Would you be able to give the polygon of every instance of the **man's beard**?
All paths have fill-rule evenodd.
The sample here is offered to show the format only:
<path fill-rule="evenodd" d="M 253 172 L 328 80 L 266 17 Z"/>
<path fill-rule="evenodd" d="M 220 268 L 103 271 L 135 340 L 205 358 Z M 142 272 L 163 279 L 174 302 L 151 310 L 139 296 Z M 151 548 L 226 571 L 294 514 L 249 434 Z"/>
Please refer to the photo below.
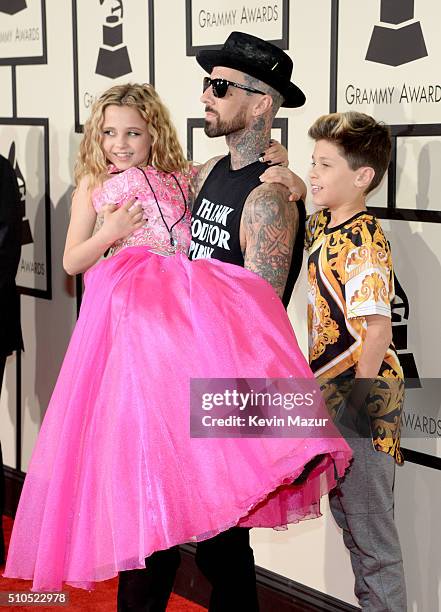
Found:
<path fill-rule="evenodd" d="M 206 135 L 211 138 L 222 136 L 226 136 L 244 129 L 246 126 L 246 109 L 244 108 L 240 109 L 234 118 L 228 121 L 223 121 L 219 118 L 219 114 L 215 111 L 207 107 L 205 110 L 215 114 L 216 118 L 210 122 L 206 121 L 205 122 L 204 130 Z"/>

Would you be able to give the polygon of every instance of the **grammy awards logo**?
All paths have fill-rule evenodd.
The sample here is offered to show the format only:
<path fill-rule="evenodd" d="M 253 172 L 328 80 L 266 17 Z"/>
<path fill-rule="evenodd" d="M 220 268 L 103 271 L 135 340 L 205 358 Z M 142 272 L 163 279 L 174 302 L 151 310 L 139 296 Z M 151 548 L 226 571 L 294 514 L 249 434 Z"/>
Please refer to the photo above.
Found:
<path fill-rule="evenodd" d="M 8 155 L 8 160 L 14 169 L 17 179 L 20 195 L 20 215 L 22 219 L 22 245 L 34 243 L 29 221 L 26 217 L 26 183 L 17 161 L 15 151 L 15 142 L 12 142 L 10 148 Z"/>
<path fill-rule="evenodd" d="M 0 12 L 10 15 L 14 15 L 19 12 L 27 8 L 26 0 L 0 0 Z"/>
<path fill-rule="evenodd" d="M 420 388 L 421 385 L 415 360 L 413 354 L 407 350 L 408 346 L 407 333 L 407 327 L 410 313 L 409 302 L 403 288 L 399 282 L 396 276 L 394 276 L 395 288 L 395 299 L 391 305 L 392 315 L 392 321 L 393 339 L 405 377 L 407 388 Z"/>
<path fill-rule="evenodd" d="M 123 4 L 122 0 L 111 0 L 110 13 L 106 16 L 105 23 L 102 27 L 102 46 L 99 51 L 95 73 L 109 78 L 114 79 L 130 73 L 132 70 L 127 48 L 123 43 Z M 108 0 L 99 0 L 101 6 Z"/>
<path fill-rule="evenodd" d="M 366 60 L 391 66 L 397 66 L 412 62 L 428 55 L 420 22 L 414 20 L 414 6 L 415 0 L 381 0 L 381 9 L 380 20 L 384 25 L 374 27 L 366 57 Z M 413 22 L 406 25 L 399 25 L 411 21 Z"/>

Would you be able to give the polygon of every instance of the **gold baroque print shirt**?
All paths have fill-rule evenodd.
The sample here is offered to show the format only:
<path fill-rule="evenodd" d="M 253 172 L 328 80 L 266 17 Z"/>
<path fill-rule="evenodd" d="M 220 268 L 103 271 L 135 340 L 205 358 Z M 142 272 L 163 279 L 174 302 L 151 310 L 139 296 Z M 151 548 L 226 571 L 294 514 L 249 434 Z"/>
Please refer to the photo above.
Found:
<path fill-rule="evenodd" d="M 333 380 L 353 377 L 362 349 L 367 329 L 366 315 L 391 316 L 391 303 L 394 297 L 393 269 L 390 246 L 377 219 L 365 210 L 338 226 L 329 229 L 330 213 L 325 209 L 309 216 L 306 227 L 305 246 L 308 252 L 308 314 L 309 360 L 314 373 L 322 382 L 322 388 L 331 414 L 335 415 L 344 396 L 342 383 L 334 384 Z M 395 348 L 392 342 L 385 355 L 378 375 L 368 399 L 368 408 L 374 445 L 376 449 L 392 455 L 399 464 L 403 461 L 399 447 L 400 425 L 404 388 L 403 374 Z"/>

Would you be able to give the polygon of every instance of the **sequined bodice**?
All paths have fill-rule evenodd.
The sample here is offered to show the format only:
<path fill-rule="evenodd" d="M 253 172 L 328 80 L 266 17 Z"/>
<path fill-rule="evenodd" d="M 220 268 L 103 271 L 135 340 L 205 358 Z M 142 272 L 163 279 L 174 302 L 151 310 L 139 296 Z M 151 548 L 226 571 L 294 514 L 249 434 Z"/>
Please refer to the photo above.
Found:
<path fill-rule="evenodd" d="M 181 219 L 185 209 L 184 197 L 188 201 L 190 177 L 178 172 L 172 175 L 149 166 L 142 169 L 135 167 L 113 175 L 114 167 L 109 168 L 110 177 L 99 187 L 94 190 L 92 197 L 94 208 L 98 214 L 103 206 L 107 204 L 114 204 L 120 206 L 136 197 L 142 208 L 145 221 L 144 226 L 124 239 L 118 240 L 113 246 L 113 254 L 117 252 L 122 248 L 130 246 L 147 246 L 158 252 L 171 255 L 177 252 L 187 253 L 191 238 L 190 225 L 191 214 L 187 207 L 185 216 Z M 172 227 L 172 239 L 169 231 Z"/>

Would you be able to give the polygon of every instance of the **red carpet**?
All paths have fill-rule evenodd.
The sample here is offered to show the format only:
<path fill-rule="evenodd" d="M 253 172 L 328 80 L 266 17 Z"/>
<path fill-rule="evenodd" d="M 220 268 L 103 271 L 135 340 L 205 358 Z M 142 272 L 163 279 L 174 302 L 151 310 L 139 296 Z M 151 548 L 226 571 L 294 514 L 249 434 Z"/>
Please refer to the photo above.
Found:
<path fill-rule="evenodd" d="M 18 610 L 21 612 L 28 612 L 43 611 L 52 612 L 67 609 L 71 612 L 114 612 L 116 608 L 117 578 L 105 582 L 99 583 L 93 592 L 88 592 L 81 589 L 75 589 L 66 585 L 64 590 L 69 593 L 69 603 L 67 607 L 29 606 L 0 606 L 0 611 L 9 610 Z M 167 608 L 167 612 L 203 612 L 207 609 L 188 601 L 177 595 L 173 594 Z M 6 579 L 1 576 L 3 568 L 0 566 L 0 591 L 29 591 L 31 582 L 19 580 Z M 12 527 L 12 520 L 7 517 L 3 517 L 5 534 L 6 546 L 8 545 L 10 534 Z"/>

